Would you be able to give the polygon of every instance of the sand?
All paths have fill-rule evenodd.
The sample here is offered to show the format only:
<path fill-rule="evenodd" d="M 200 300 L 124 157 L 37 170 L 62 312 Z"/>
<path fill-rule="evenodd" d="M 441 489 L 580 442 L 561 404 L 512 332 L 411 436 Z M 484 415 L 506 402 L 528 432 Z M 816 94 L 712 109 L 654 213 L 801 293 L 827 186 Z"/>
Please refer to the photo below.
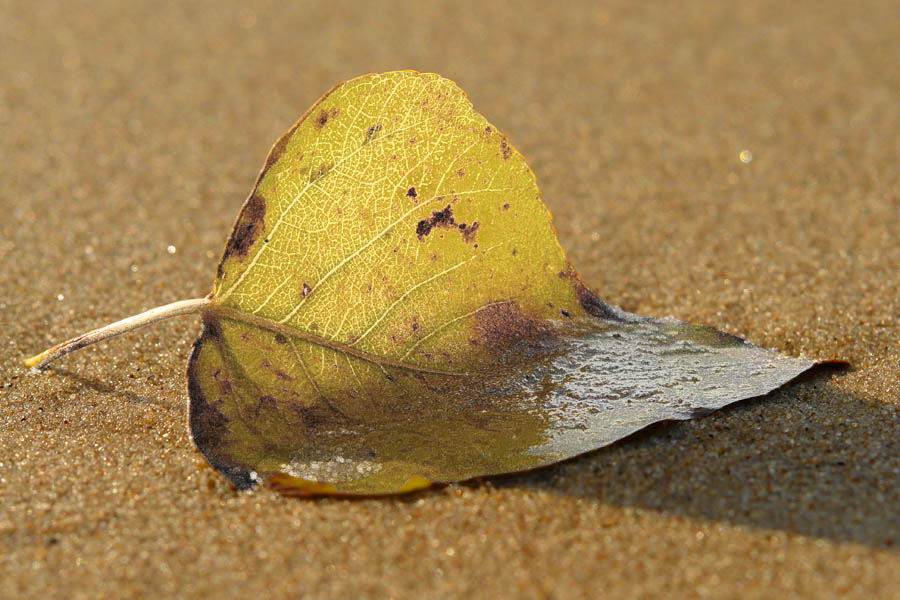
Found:
<path fill-rule="evenodd" d="M 900 275 L 900 169 L 900 26 L 894 1 L 875 2 L 605 3 L 542 8 L 542 3 L 392 3 L 362 10 L 356 3 L 332 1 L 310 8 L 220 2 L 181 4 L 3 2 L 0 6 L 0 178 L 0 332 L 0 597 L 400 597 L 691 597 L 896 597 L 900 588 Z M 533 167 L 570 260 L 601 297 L 630 311 L 707 323 L 790 354 L 851 361 L 849 371 L 822 370 L 777 392 L 688 423 L 659 425 L 604 450 L 532 474 L 454 486 L 399 499 L 297 501 L 265 491 L 237 493 L 196 453 L 186 428 L 185 361 L 200 324 L 193 317 L 167 322 L 67 356 L 43 376 L 28 376 L 19 359 L 87 329 L 159 304 L 207 294 L 228 231 L 273 141 L 334 83 L 363 73 L 399 68 L 438 72 L 460 83 L 479 111 L 507 134 Z"/>

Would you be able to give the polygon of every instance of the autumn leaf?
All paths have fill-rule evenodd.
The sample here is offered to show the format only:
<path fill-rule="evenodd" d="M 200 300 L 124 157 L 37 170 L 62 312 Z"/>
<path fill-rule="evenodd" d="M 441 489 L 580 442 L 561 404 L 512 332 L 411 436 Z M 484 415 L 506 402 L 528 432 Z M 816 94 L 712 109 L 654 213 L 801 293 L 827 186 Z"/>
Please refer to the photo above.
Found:
<path fill-rule="evenodd" d="M 458 86 L 434 74 L 395 72 L 360 77 L 337 86 L 320 99 L 274 146 L 228 240 L 210 296 L 163 307 L 82 336 L 28 360 L 40 368 L 66 352 L 164 317 L 200 312 L 204 324 L 189 361 L 190 428 L 195 442 L 211 464 L 241 489 L 262 481 L 287 494 L 391 494 L 421 489 L 432 484 L 537 468 L 602 447 L 657 421 L 690 418 L 775 389 L 813 365 L 810 360 L 788 358 L 709 327 L 636 316 L 604 303 L 582 283 L 561 249 L 530 169 L 505 136 L 478 114 Z"/>

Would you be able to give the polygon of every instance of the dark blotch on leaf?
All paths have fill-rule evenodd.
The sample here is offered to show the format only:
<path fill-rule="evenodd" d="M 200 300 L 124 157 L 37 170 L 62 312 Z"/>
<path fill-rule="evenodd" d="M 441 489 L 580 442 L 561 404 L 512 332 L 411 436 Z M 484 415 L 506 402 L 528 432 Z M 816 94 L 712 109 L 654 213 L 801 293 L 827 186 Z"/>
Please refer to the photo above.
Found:
<path fill-rule="evenodd" d="M 228 427 L 229 420 L 214 406 L 209 402 L 199 382 L 200 374 L 196 372 L 197 356 L 205 343 L 214 343 L 221 338 L 221 332 L 217 320 L 205 318 L 203 331 L 192 347 L 192 354 L 188 364 L 187 376 L 190 401 L 189 410 L 189 418 L 191 434 L 195 443 L 214 467 L 228 477 L 238 489 L 248 489 L 254 484 L 245 470 L 234 466 L 225 464 L 213 458 L 206 450 L 218 447 L 221 432 Z"/>
<path fill-rule="evenodd" d="M 271 410 L 277 410 L 277 400 L 273 397 L 269 395 L 264 395 L 259 397 L 254 413 L 254 415 L 258 418 L 263 408 L 267 408 Z"/>
<path fill-rule="evenodd" d="M 244 205 L 239 215 L 235 226 L 226 244 L 223 260 L 220 264 L 220 269 L 225 260 L 232 257 L 237 257 L 242 261 L 248 254 L 250 248 L 265 228 L 264 219 L 266 211 L 266 201 L 255 193 Z"/>
<path fill-rule="evenodd" d="M 203 320 L 204 328 L 202 335 L 219 340 L 221 340 L 223 336 L 220 324 L 216 318 L 208 316 L 204 316 Z"/>
<path fill-rule="evenodd" d="M 510 158 L 512 150 L 505 139 L 501 139 L 500 145 L 502 154 L 504 160 L 508 160 Z"/>
<path fill-rule="evenodd" d="M 477 313 L 477 328 L 481 338 L 477 340 L 469 339 L 474 345 L 484 344 L 490 349 L 498 351 L 507 348 L 507 344 L 518 340 L 529 339 L 533 341 L 539 341 L 552 335 L 552 329 L 548 323 L 529 317 L 523 313 L 517 303 L 512 301 L 489 306 Z"/>
<path fill-rule="evenodd" d="M 302 286 L 301 292 L 301 296 L 303 299 L 307 298 L 310 294 L 312 290 L 308 283 L 304 282 Z"/>
<path fill-rule="evenodd" d="M 321 396 L 321 402 L 312 406 L 305 406 L 295 403 L 289 403 L 290 410 L 299 418 L 302 423 L 307 435 L 315 435 L 323 428 L 327 428 L 335 426 L 336 424 L 347 423 L 347 416 L 339 410 L 334 407 L 331 401 Z"/>
<path fill-rule="evenodd" d="M 233 390 L 232 382 L 228 379 L 218 377 L 220 376 L 220 371 L 218 368 L 213 375 L 213 379 L 216 380 L 219 386 L 220 396 L 226 396 L 231 394 Z"/>
<path fill-rule="evenodd" d="M 417 192 L 415 187 L 411 187 L 407 190 L 406 195 L 406 197 L 409 198 L 413 199 L 417 198 Z"/>
<path fill-rule="evenodd" d="M 374 136 L 377 133 L 382 130 L 382 126 L 379 122 L 369 127 L 366 133 L 366 137 L 365 138 L 364 143 L 368 143 Z"/>
<path fill-rule="evenodd" d="M 480 226 L 480 222 L 476 221 L 467 227 L 460 225 L 460 229 L 464 242 L 469 243 L 474 240 L 476 233 Z"/>
<path fill-rule="evenodd" d="M 274 164 L 280 159 L 286 148 L 296 129 L 296 126 L 279 138 L 278 140 L 274 145 L 267 158 L 263 170 L 263 174 Z"/>
<path fill-rule="evenodd" d="M 579 303 L 586 313 L 600 319 L 622 322 L 623 318 L 616 312 L 614 308 L 607 304 L 589 289 L 585 285 L 580 279 L 572 266 L 570 265 L 564 270 L 557 275 L 562 279 L 567 279 L 571 281 L 575 291 Z"/>
<path fill-rule="evenodd" d="M 310 178 L 310 182 L 314 182 L 323 177 L 332 169 L 333 165 L 330 163 L 323 163 L 315 170 L 311 173 Z"/>
<path fill-rule="evenodd" d="M 315 119 L 315 125 L 317 129 L 322 129 L 330 120 L 338 115 L 340 111 L 336 108 L 332 108 L 331 110 L 327 111 L 323 109 Z"/>
<path fill-rule="evenodd" d="M 563 272 L 559 276 L 573 279 L 573 283 L 578 301 L 584 310 L 589 314 L 597 318 L 614 321 L 621 321 L 623 320 L 615 311 L 611 306 L 607 304 L 585 286 L 577 277 L 574 272 Z"/>
<path fill-rule="evenodd" d="M 432 212 L 432 216 L 428 219 L 421 220 L 417 223 L 416 232 L 417 237 L 421 242 L 435 227 L 448 228 L 455 224 L 451 206 L 447 205 L 443 210 Z"/>
<path fill-rule="evenodd" d="M 283 345 L 288 343 L 288 338 L 284 335 L 280 333 L 275 333 L 274 337 L 274 341 L 279 344 Z"/>

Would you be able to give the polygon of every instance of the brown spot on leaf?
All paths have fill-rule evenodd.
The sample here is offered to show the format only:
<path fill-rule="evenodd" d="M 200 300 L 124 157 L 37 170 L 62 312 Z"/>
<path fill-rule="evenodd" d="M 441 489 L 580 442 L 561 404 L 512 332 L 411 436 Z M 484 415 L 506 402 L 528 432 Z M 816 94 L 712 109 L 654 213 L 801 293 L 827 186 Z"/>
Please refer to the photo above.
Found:
<path fill-rule="evenodd" d="M 382 126 L 379 122 L 369 127 L 366 133 L 364 144 L 369 142 L 376 134 L 382 130 Z"/>
<path fill-rule="evenodd" d="M 589 314 L 595 317 L 607 320 L 622 321 L 621 317 L 607 304 L 585 286 L 579 282 L 576 286 L 576 291 L 579 302 L 584 310 Z"/>
<path fill-rule="evenodd" d="M 275 333 L 274 337 L 274 341 L 279 344 L 283 345 L 288 343 L 288 338 L 284 335 L 281 333 Z"/>
<path fill-rule="evenodd" d="M 508 145 L 507 140 L 503 138 L 500 143 L 501 152 L 504 160 L 508 160 L 510 158 L 512 150 L 510 146 Z"/>
<path fill-rule="evenodd" d="M 320 130 L 332 119 L 338 116 L 339 112 L 340 112 L 338 108 L 333 108 L 329 110 L 322 109 L 318 115 L 315 120 L 315 124 L 316 128 Z"/>
<path fill-rule="evenodd" d="M 299 418 L 307 432 L 311 434 L 316 432 L 322 425 L 326 425 L 330 422 L 333 423 L 333 416 L 322 411 L 325 407 L 311 406 L 305 406 L 292 402 L 289 406 L 292 412 Z"/>
<path fill-rule="evenodd" d="M 263 170 L 265 172 L 280 159 L 293 135 L 296 128 L 293 128 L 280 138 L 275 143 L 267 157 Z"/>
<path fill-rule="evenodd" d="M 219 321 L 214 317 L 207 314 L 204 314 L 202 319 L 203 321 L 204 328 L 201 335 L 201 340 L 205 337 L 221 340 L 223 336 L 223 333 Z"/>
<path fill-rule="evenodd" d="M 332 169 L 333 165 L 332 163 L 322 163 L 318 168 L 313 171 L 310 176 L 310 182 L 314 182 L 323 177 Z"/>
<path fill-rule="evenodd" d="M 223 404 L 220 397 L 214 403 L 208 400 L 200 383 L 201 377 L 209 377 L 209 373 L 199 373 L 200 354 L 205 351 L 219 353 L 222 335 L 217 318 L 205 312 L 202 316 L 204 327 L 200 336 L 194 343 L 188 363 L 187 374 L 190 403 L 189 408 L 189 420 L 191 436 L 197 447 L 210 463 L 212 467 L 224 475 L 238 489 L 249 489 L 257 485 L 257 480 L 251 474 L 252 468 L 229 454 L 223 443 L 223 432 L 228 430 L 230 420 L 216 406 Z M 216 369 L 221 379 L 223 369 Z M 227 376 L 227 366 L 225 372 Z"/>
<path fill-rule="evenodd" d="M 422 219 L 417 223 L 416 234 L 420 241 L 424 239 L 435 227 L 444 228 L 448 228 L 455 224 L 451 206 L 447 205 L 444 209 L 432 212 L 432 216 L 428 219 Z"/>
<path fill-rule="evenodd" d="M 221 432 L 227 429 L 229 421 L 227 417 L 208 400 L 200 383 L 201 374 L 197 371 L 200 353 L 207 344 L 215 344 L 221 333 L 218 329 L 218 323 L 215 319 L 204 315 L 204 327 L 200 336 L 194 343 L 188 364 L 187 375 L 190 402 L 189 409 L 189 420 L 192 439 L 213 467 L 220 471 L 238 488 L 247 489 L 254 485 L 247 472 L 228 460 L 224 461 L 219 457 L 221 438 Z M 215 378 L 221 377 L 221 369 L 216 369 L 218 373 Z"/>
<path fill-rule="evenodd" d="M 502 207 L 503 210 L 508 210 L 510 206 L 510 204 L 508 203 L 504 203 Z"/>
<path fill-rule="evenodd" d="M 477 337 L 469 340 L 475 345 L 485 346 L 492 351 L 499 351 L 520 340 L 529 339 L 538 342 L 549 337 L 553 334 L 551 326 L 547 323 L 525 315 L 517 303 L 512 301 L 487 306 L 476 314 L 476 327 Z"/>
<path fill-rule="evenodd" d="M 301 296 L 303 299 L 307 298 L 310 294 L 312 290 L 308 283 L 304 282 L 302 286 L 301 292 Z"/>
<path fill-rule="evenodd" d="M 576 297 L 583 310 L 590 315 L 600 319 L 616 321 L 622 321 L 622 318 L 616 313 L 612 307 L 604 302 L 583 283 L 578 276 L 573 267 L 569 266 L 568 268 L 558 274 L 560 278 L 571 280 L 576 294 Z"/>
<path fill-rule="evenodd" d="M 480 226 L 480 222 L 476 221 L 469 226 L 467 228 L 464 224 L 460 226 L 460 230 L 464 241 L 468 243 L 472 242 L 475 238 L 476 233 Z"/>
<path fill-rule="evenodd" d="M 406 195 L 407 198 L 416 199 L 417 197 L 417 192 L 415 187 L 411 187 L 407 190 Z"/>
<path fill-rule="evenodd" d="M 279 378 L 285 381 L 292 381 L 293 379 L 291 376 L 278 369 L 274 369 L 274 374 Z"/>
<path fill-rule="evenodd" d="M 208 402 L 202 391 L 198 382 L 196 373 L 189 371 L 188 381 L 190 402 L 189 413 L 189 421 L 192 438 L 199 448 L 203 449 L 208 448 L 213 444 L 218 443 L 220 432 L 227 427 L 228 419 L 217 409 Z"/>
<path fill-rule="evenodd" d="M 219 278 L 222 274 L 222 264 L 227 258 L 236 257 L 242 261 L 248 254 L 250 248 L 265 228 L 264 221 L 266 210 L 266 201 L 255 193 L 247 201 L 242 208 L 231 234 L 228 239 L 222 261 L 219 266 Z"/>
<path fill-rule="evenodd" d="M 465 169 L 461 168 L 456 171 L 457 178 L 463 178 L 465 174 Z"/>
<path fill-rule="evenodd" d="M 277 410 L 277 402 L 275 398 L 268 395 L 264 395 L 260 396 L 254 411 L 254 416 L 258 418 L 263 408 L 266 408 L 273 411 Z"/>
<path fill-rule="evenodd" d="M 220 395 L 223 396 L 228 395 L 232 392 L 233 388 L 232 384 L 230 380 L 226 378 L 221 376 L 221 369 L 217 369 L 213 374 L 213 379 L 217 382 L 219 389 Z"/>

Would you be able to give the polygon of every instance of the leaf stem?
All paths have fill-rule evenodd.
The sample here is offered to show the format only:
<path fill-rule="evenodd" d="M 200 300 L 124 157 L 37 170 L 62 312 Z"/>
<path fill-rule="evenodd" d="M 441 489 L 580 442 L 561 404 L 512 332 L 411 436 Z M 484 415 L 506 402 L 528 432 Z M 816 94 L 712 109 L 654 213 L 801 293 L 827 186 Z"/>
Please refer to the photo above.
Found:
<path fill-rule="evenodd" d="M 100 328 L 82 334 L 69 340 L 56 345 L 24 361 L 25 366 L 30 368 L 34 371 L 44 370 L 50 363 L 72 352 L 87 346 L 168 318 L 182 315 L 199 313 L 211 301 L 208 297 L 179 301 L 155 308 L 139 314 L 131 316 Z"/>

